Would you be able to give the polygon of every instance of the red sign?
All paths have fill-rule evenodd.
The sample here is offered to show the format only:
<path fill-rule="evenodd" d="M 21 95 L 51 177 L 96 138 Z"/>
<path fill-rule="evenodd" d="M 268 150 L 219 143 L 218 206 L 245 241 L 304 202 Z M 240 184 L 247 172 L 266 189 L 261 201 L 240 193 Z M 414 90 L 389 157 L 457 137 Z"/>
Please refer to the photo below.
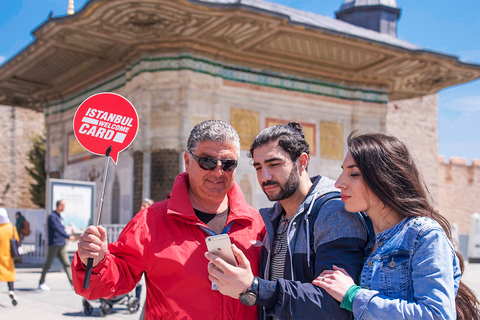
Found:
<path fill-rule="evenodd" d="M 133 105 L 125 98 L 120 95 L 113 93 L 100 93 L 89 97 L 79 106 L 75 114 L 73 122 L 74 132 L 77 139 L 84 148 L 93 153 L 99 155 L 105 155 L 108 147 L 113 146 L 110 155 L 113 161 L 117 164 L 118 158 L 118 154 L 129 146 L 133 141 L 138 131 L 138 115 Z"/>

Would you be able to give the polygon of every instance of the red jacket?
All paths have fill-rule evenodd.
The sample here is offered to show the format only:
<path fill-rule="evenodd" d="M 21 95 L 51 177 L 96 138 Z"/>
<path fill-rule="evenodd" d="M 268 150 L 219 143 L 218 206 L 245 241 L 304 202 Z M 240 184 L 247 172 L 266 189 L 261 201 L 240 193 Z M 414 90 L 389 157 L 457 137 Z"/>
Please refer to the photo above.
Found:
<path fill-rule="evenodd" d="M 172 189 L 171 198 L 154 204 L 136 215 L 123 230 L 117 242 L 110 243 L 104 260 L 92 270 L 89 289 L 83 289 L 85 268 L 76 252 L 72 266 L 74 286 L 77 293 L 90 300 L 102 297 L 109 298 L 132 291 L 144 272 L 147 289 L 146 312 L 146 319 L 258 319 L 257 307 L 246 307 L 237 299 L 231 298 L 211 289 L 207 268 L 208 261 L 203 254 L 207 251 L 205 240 L 207 235 L 199 226 L 204 224 L 196 217 L 188 196 L 188 174 L 182 173 L 177 178 Z M 254 275 L 259 275 L 259 260 L 261 245 L 265 232 L 263 220 L 257 211 L 247 204 L 239 185 L 235 183 L 228 193 L 230 211 L 227 223 L 235 221 L 228 233 L 232 242 L 245 253 L 250 262 Z"/>

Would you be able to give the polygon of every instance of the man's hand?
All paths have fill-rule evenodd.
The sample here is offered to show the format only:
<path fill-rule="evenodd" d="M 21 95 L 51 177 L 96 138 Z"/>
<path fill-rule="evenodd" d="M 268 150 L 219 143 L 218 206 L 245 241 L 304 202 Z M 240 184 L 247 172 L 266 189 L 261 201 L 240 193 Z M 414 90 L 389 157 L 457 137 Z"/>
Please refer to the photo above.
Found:
<path fill-rule="evenodd" d="M 78 249 L 78 253 L 81 260 L 84 265 L 87 265 L 88 258 L 94 258 L 93 267 L 94 267 L 100 263 L 104 258 L 107 251 L 108 244 L 107 241 L 106 229 L 101 226 L 96 227 L 94 226 L 89 226 L 83 234 L 79 238 Z"/>
<path fill-rule="evenodd" d="M 210 261 L 208 265 L 209 280 L 215 283 L 222 294 L 238 299 L 241 293 L 242 293 L 251 286 L 254 276 L 251 270 L 250 263 L 242 251 L 238 249 L 235 245 L 232 245 L 232 250 L 238 262 L 238 268 L 229 264 L 222 259 L 211 253 L 207 252 L 205 253 L 205 257 Z"/>

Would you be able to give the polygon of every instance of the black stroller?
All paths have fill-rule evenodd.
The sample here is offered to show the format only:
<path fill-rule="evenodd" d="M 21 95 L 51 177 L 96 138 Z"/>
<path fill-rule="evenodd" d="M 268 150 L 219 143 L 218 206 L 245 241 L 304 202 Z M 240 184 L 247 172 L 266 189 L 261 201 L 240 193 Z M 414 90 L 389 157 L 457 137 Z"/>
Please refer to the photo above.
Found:
<path fill-rule="evenodd" d="M 134 313 L 138 311 L 140 306 L 140 302 L 138 298 L 134 294 L 133 292 L 129 292 L 129 293 L 117 296 L 110 299 L 106 299 L 102 298 L 94 301 L 100 302 L 100 316 L 104 317 L 109 314 L 110 314 L 112 309 L 115 304 L 125 305 L 130 313 Z M 87 315 L 91 315 L 93 312 L 93 307 L 87 299 L 83 298 L 83 302 L 84 312 Z"/>

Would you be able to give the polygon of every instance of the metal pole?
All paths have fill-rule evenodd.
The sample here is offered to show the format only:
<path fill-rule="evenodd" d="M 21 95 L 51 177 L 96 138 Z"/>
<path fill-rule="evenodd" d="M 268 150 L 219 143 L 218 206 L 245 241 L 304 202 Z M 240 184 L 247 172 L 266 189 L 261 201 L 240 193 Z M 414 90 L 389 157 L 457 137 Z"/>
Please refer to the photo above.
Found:
<path fill-rule="evenodd" d="M 103 207 L 104 198 L 106 183 L 108 172 L 110 156 L 109 157 L 112 147 L 113 146 L 109 146 L 106 151 L 106 161 L 105 168 L 106 166 L 104 177 L 101 197 L 99 205 L 99 209 L 96 222 L 95 223 L 96 228 L 100 224 Z M 84 289 L 88 289 L 89 287 L 90 280 L 93 263 L 94 259 L 92 258 L 88 258 L 86 270 L 83 287 Z"/>

